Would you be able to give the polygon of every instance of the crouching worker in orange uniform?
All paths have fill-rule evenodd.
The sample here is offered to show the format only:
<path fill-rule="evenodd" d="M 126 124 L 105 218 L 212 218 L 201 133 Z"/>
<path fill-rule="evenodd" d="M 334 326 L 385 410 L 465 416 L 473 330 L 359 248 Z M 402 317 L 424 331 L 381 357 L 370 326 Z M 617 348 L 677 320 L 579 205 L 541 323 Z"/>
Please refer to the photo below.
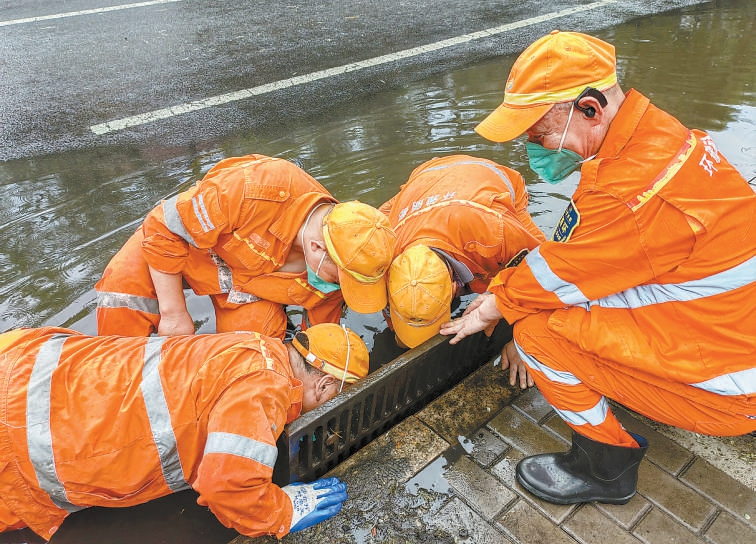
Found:
<path fill-rule="evenodd" d="M 510 73 L 502 105 L 476 128 L 482 136 L 507 142 L 525 132 L 531 167 L 552 184 L 580 167 L 580 181 L 551 241 L 544 242 L 516 267 L 502 270 L 488 287 L 491 294 L 476 298 L 462 317 L 440 329 L 456 341 L 503 318 L 513 325 L 518 357 L 523 359 L 543 396 L 574 431 L 569 452 L 525 457 L 515 469 L 520 485 L 543 500 L 564 504 L 586 502 L 627 503 L 636 491 L 638 468 L 648 446 L 646 438 L 627 432 L 611 412 L 607 397 L 659 422 L 707 435 L 742 435 L 756 428 L 756 194 L 739 172 L 719 153 L 710 135 L 689 129 L 633 89 L 623 94 L 617 82 L 614 46 L 588 35 L 556 31 L 536 41 L 519 56 Z"/>
<path fill-rule="evenodd" d="M 301 328 L 317 323 L 340 322 L 344 303 L 357 313 L 379 312 L 386 304 L 384 273 L 392 258 L 394 235 L 385 217 L 373 207 L 357 201 L 338 203 L 317 180 L 289 161 L 257 154 L 220 161 L 192 188 L 163 202 L 149 213 L 143 223 L 110 262 L 96 286 L 98 335 L 147 336 L 155 332 L 162 336 L 194 334 L 195 326 L 186 306 L 183 290 L 187 285 L 198 295 L 210 295 L 215 311 L 216 332 L 253 331 L 284 339 L 287 323 L 285 305 L 299 306 L 307 310 Z"/>
<path fill-rule="evenodd" d="M 515 264 L 546 238 L 527 212 L 528 196 L 524 181 L 518 172 L 486 159 L 463 155 L 454 155 L 427 161 L 415 169 L 398 194 L 379 208 L 387 215 L 397 236 L 396 255 L 388 271 L 389 321 L 401 346 L 414 347 L 437 334 L 442 324 L 450 320 L 452 300 L 468 293 L 482 293 L 499 270 Z M 512 385 L 517 381 L 524 387 L 528 384 L 527 367 L 513 365 L 509 369 Z"/>
<path fill-rule="evenodd" d="M 368 375 L 368 348 L 354 332 L 337 324 L 319 324 L 296 334 L 291 344 L 255 333 L 237 333 L 145 338 L 87 336 L 62 328 L 19 329 L 0 336 L 0 532 L 28 527 L 48 540 L 70 513 L 90 506 L 128 507 L 192 487 L 199 494 L 198 503 L 209 508 L 221 523 L 247 536 L 272 535 L 279 537 L 315 524 L 336 514 L 347 497 L 345 485 L 336 478 L 324 478 L 308 484 L 291 484 L 281 488 L 271 482 L 277 454 L 276 442 L 287 423 L 337 395 L 343 386 Z"/>

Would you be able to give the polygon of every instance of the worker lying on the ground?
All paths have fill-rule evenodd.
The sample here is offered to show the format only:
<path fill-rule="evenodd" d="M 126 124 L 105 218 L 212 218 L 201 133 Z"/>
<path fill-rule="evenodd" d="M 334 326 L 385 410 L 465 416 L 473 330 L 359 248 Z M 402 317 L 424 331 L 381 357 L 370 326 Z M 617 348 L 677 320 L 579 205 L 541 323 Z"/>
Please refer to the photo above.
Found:
<path fill-rule="evenodd" d="M 472 292 L 480 293 L 485 291 L 491 279 L 502 269 L 517 263 L 532 249 L 545 239 L 527 211 L 528 193 L 521 175 L 513 170 L 486 159 L 463 155 L 453 155 L 428 161 L 416 168 L 398 194 L 379 208 L 387 215 L 397 237 L 394 259 L 388 273 L 389 311 L 388 320 L 396 335 L 398 343 L 406 347 L 415 347 L 438 333 L 442 323 L 449 321 L 453 299 Z M 524 365 L 517 367 L 509 367 L 511 384 L 518 382 L 523 388 L 532 384 Z"/>
<path fill-rule="evenodd" d="M 756 193 L 744 178 L 718 151 L 711 135 L 688 128 L 632 88 L 624 94 L 617 81 L 615 46 L 585 34 L 555 31 L 531 44 L 516 61 L 505 85 L 504 102 L 475 129 L 493 141 L 508 141 L 525 132 L 531 167 L 547 181 L 555 184 L 580 167 L 580 181 L 551 241 L 544 242 L 517 266 L 502 271 L 457 321 L 442 326 L 441 333 L 453 335 L 452 344 L 503 319 L 514 326 L 514 358 L 525 363 L 539 390 L 574 432 L 570 451 L 527 456 L 515 468 L 520 485 L 541 499 L 562 504 L 586 502 L 627 503 L 636 492 L 638 469 L 648 446 L 646 438 L 628 432 L 612 413 L 607 397 L 657 421 L 699 433 L 724 436 L 744 434 L 756 430 Z"/>
<path fill-rule="evenodd" d="M 277 454 L 276 442 L 286 424 L 337 395 L 343 387 L 367 375 L 369 362 L 366 345 L 353 331 L 336 324 L 319 324 L 298 333 L 290 344 L 254 332 L 147 338 L 88 336 L 62 328 L 19 329 L 0 335 L 0 532 L 27 527 L 49 540 L 69 513 L 91 506 L 129 507 L 191 487 L 199 494 L 198 503 L 209 508 L 222 524 L 249 536 L 282 535 L 311 526 L 336 514 L 347 497 L 345 485 L 335 478 L 324 478 L 309 484 L 292 484 L 281 488 L 271 482 Z"/>
<path fill-rule="evenodd" d="M 195 326 L 186 306 L 183 288 L 189 286 L 197 295 L 209 295 L 215 308 L 216 332 L 252 330 L 283 339 L 287 324 L 285 304 L 305 308 L 302 327 L 325 322 L 339 323 L 345 302 L 355 312 L 368 313 L 380 311 L 386 304 L 384 273 L 392 258 L 394 235 L 386 218 L 370 205 L 353 201 L 339 204 L 320 183 L 290 161 L 258 155 L 250 155 L 220 161 L 193 188 L 166 200 L 149 213 L 143 223 L 110 262 L 95 287 L 98 293 L 97 314 L 98 335 L 147 336 L 156 331 L 161 336 L 194 334 Z"/>

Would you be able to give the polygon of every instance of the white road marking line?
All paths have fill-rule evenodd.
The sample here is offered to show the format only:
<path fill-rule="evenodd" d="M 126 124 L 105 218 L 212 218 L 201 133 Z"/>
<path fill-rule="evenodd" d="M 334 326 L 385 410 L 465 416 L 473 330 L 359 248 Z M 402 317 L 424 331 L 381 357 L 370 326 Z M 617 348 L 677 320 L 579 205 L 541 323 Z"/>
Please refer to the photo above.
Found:
<path fill-rule="evenodd" d="M 182 0 L 154 0 L 137 3 L 127 4 L 100 8 L 54 14 L 42 16 L 19 19 L 4 21 L 0 21 L 0 26 L 8 26 L 63 18 L 100 13 L 108 12 L 160 4 L 184 1 Z"/>
<path fill-rule="evenodd" d="M 593 3 L 566 9 L 477 32 L 453 38 L 350 64 L 270 83 L 255 87 L 203 99 L 91 126 L 89 130 L 98 135 L 115 132 L 128 128 L 236 101 L 299 85 L 380 65 L 458 45 L 482 38 L 490 37 L 528 26 L 598 8 L 615 2 L 617 0 L 602 0 Z"/>

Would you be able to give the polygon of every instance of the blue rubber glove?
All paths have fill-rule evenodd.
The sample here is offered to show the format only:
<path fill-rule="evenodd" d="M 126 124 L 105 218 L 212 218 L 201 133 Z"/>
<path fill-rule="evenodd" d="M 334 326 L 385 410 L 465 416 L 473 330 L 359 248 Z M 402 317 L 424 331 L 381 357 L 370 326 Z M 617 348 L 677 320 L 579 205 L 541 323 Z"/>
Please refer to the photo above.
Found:
<path fill-rule="evenodd" d="M 337 477 L 320 479 L 308 484 L 299 482 L 288 485 L 282 488 L 291 500 L 293 507 L 293 514 L 290 532 L 295 532 L 312 526 L 334 516 L 340 511 L 343 502 L 347 499 L 346 484 L 342 483 Z"/>

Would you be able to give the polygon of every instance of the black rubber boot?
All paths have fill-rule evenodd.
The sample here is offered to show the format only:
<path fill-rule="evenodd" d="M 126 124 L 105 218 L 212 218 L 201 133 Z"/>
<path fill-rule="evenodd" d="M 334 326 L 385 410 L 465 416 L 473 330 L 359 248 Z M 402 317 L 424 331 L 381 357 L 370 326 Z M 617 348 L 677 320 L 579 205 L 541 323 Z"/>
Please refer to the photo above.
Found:
<path fill-rule="evenodd" d="M 648 447 L 648 442 L 644 437 L 631 433 L 641 448 L 631 448 L 609 445 L 591 440 L 573 431 L 572 448 L 568 452 L 543 454 L 527 457 L 521 460 L 516 467 L 517 480 L 527 490 L 540 499 L 557 504 L 568 504 L 588 502 L 597 502 L 613 504 L 626 504 L 636 492 L 639 465 Z"/>

